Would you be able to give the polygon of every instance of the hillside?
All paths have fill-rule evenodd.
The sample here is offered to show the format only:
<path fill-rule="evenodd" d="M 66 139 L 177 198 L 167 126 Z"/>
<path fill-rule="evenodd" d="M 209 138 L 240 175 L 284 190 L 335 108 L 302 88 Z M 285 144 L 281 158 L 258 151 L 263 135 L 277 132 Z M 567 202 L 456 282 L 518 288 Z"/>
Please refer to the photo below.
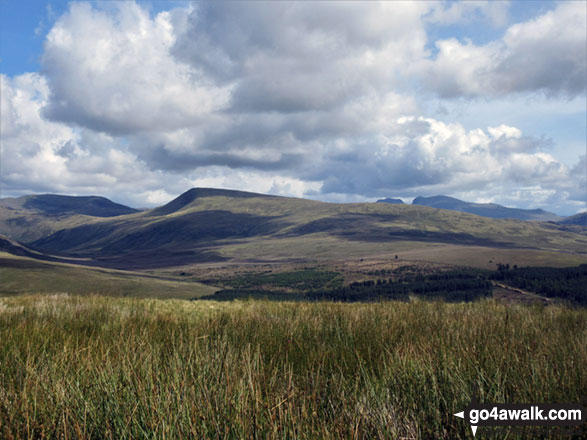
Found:
<path fill-rule="evenodd" d="M 33 195 L 16 198 L 8 198 L 0 199 L 0 207 L 16 210 L 21 210 L 38 212 L 50 215 L 70 215 L 79 214 L 100 217 L 111 217 L 138 212 L 138 210 L 113 202 L 107 198 L 95 196 L 70 196 L 50 194 L 43 194 L 41 195 Z"/>
<path fill-rule="evenodd" d="M 0 296 L 8 296 L 35 293 L 61 293 L 66 292 L 73 295 L 97 295 L 150 298 L 154 297 L 164 298 L 192 299 L 196 297 L 213 294 L 218 288 L 189 280 L 184 280 L 176 278 L 156 276 L 150 274 L 99 268 L 90 268 L 72 264 L 66 264 L 46 261 L 13 255 L 0 250 Z"/>
<path fill-rule="evenodd" d="M 34 258 L 38 256 L 35 253 L 21 244 L 3 235 L 0 235 L 0 252 L 10 253 L 11 255 L 28 257 Z"/>
<path fill-rule="evenodd" d="M 380 199 L 375 202 L 377 203 L 381 203 L 400 204 L 404 204 L 403 200 L 402 200 L 398 198 L 383 198 L 385 199 Z"/>
<path fill-rule="evenodd" d="M 107 198 L 94 196 L 85 196 L 81 197 L 49 194 L 24 196 L 16 198 L 6 198 L 0 199 L 0 233 L 20 242 L 30 242 L 46 236 L 58 230 L 86 223 L 90 217 L 109 218 L 137 213 L 138 210 L 113 202 Z"/>
<path fill-rule="evenodd" d="M 309 261 L 357 258 L 422 252 L 450 260 L 450 255 L 471 248 L 487 262 L 494 255 L 536 255 L 541 264 L 560 261 L 570 265 L 583 263 L 587 237 L 546 224 L 513 220 L 490 219 L 469 214 L 420 206 L 379 203 L 337 204 L 243 192 L 199 188 L 188 191 L 163 207 L 130 215 L 108 218 L 86 218 L 84 222 L 66 227 L 29 243 L 30 247 L 38 251 L 70 257 L 93 259 L 96 264 L 122 268 L 164 267 L 206 262 L 235 261 Z"/>
<path fill-rule="evenodd" d="M 486 217 L 500 219 L 511 219 L 541 221 L 558 221 L 562 218 L 555 214 L 539 209 L 524 209 L 510 208 L 492 203 L 483 204 L 479 203 L 473 203 L 446 196 L 435 196 L 431 197 L 416 197 L 413 202 L 414 205 L 427 206 L 440 209 L 444 209 L 470 213 Z"/>
<path fill-rule="evenodd" d="M 587 228 L 587 212 L 582 212 L 565 218 L 559 221 L 558 223 L 564 225 L 575 225 Z"/>

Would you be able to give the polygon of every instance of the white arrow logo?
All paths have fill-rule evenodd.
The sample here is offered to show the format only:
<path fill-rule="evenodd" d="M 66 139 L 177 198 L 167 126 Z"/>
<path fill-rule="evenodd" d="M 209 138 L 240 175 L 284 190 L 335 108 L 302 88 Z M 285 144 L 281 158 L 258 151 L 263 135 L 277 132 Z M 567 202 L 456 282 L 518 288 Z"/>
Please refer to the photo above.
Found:
<path fill-rule="evenodd" d="M 463 411 L 456 413 L 453 415 L 459 417 L 463 419 L 465 418 L 464 413 L 464 411 Z M 474 437 L 476 436 L 477 426 L 475 425 L 471 425 L 472 432 Z"/>

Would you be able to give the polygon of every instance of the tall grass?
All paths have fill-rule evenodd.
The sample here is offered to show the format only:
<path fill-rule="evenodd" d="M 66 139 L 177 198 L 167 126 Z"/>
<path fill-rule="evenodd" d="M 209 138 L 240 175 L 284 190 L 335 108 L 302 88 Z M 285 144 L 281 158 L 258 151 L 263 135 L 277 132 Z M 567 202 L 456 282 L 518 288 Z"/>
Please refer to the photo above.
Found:
<path fill-rule="evenodd" d="M 476 389 L 482 402 L 580 402 L 587 392 L 587 311 L 556 306 L 540 307 L 504 306 L 489 300 L 465 305 L 421 302 L 364 304 L 245 302 L 223 303 L 57 296 L 0 298 L 0 438 L 142 439 L 225 438 L 245 439 L 424 438 L 452 439 L 472 437 L 468 425 L 451 414 L 464 409 Z M 480 428 L 478 435 L 505 438 L 550 438 L 556 435 L 549 429 Z"/>

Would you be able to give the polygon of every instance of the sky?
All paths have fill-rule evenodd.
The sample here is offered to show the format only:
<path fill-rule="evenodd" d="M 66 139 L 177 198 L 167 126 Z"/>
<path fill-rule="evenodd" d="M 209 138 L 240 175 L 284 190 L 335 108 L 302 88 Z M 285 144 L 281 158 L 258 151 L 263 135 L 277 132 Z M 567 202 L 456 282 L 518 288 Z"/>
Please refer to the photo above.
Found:
<path fill-rule="evenodd" d="M 491 202 L 518 208 L 541 208 L 567 216 L 587 209 L 587 1 L 474 1 L 300 2 L 278 1 L 107 1 L 89 2 L 0 0 L 0 197 L 40 193 L 105 196 L 136 208 L 162 205 L 192 187 L 218 187 L 336 202 L 374 201 L 389 196 L 409 202 L 416 196 L 447 195 L 474 202 Z"/>

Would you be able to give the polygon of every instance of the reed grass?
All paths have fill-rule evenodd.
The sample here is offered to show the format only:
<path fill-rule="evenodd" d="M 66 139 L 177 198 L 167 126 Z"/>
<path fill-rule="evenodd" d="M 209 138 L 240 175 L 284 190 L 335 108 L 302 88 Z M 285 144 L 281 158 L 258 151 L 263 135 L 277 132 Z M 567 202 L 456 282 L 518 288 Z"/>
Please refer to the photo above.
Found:
<path fill-rule="evenodd" d="M 419 301 L 360 304 L 318 303 L 287 303 L 252 301 L 225 303 L 54 295 L 0 298 L 0 437 L 6 439 L 34 438 L 87 439 L 448 439 L 471 438 L 471 431 L 462 419 L 452 416 L 469 404 L 474 389 L 482 402 L 580 402 L 587 392 L 587 311 L 559 306 L 507 306 L 488 300 L 461 305 Z M 551 429 L 479 428 L 483 438 L 554 438 L 558 435 Z"/>

